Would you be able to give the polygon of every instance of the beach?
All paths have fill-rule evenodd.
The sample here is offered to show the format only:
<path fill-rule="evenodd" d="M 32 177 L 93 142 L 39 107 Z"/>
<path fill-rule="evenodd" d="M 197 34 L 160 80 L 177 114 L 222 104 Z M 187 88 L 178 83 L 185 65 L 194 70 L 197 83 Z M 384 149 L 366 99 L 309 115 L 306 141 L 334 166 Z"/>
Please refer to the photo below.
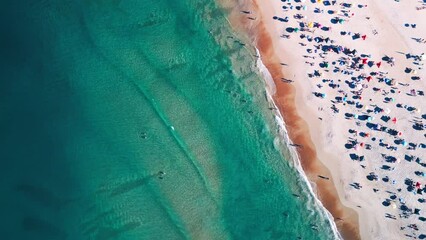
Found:
<path fill-rule="evenodd" d="M 425 109 L 423 54 L 426 50 L 425 37 L 425 4 L 420 2 L 374 1 L 360 1 L 355 4 L 337 1 L 254 1 L 241 3 L 239 10 L 239 20 L 255 45 L 260 50 L 260 57 L 274 79 L 276 92 L 273 98 L 283 117 L 292 142 L 296 145 L 302 166 L 322 203 L 331 214 L 344 239 L 384 239 L 425 238 L 424 192 L 426 188 L 424 170 L 426 153 L 424 125 L 426 115 L 421 111 Z"/>

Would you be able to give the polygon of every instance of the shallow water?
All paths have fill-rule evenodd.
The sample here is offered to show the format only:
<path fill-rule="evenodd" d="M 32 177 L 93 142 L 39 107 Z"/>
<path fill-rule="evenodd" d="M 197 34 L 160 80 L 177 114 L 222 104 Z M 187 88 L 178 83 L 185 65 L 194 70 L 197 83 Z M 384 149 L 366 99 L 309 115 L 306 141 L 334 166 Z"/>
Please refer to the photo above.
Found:
<path fill-rule="evenodd" d="M 254 53 L 236 39 L 224 17 L 224 10 L 217 7 L 212 0 L 82 1 L 41 1 L 25 3 L 8 0 L 1 9 L 1 37 L 0 130 L 2 134 L 0 151 L 2 162 L 0 187 L 2 212 L 0 232 L 2 239 L 294 239 L 333 239 L 329 222 L 315 203 L 305 184 L 285 156 L 287 151 L 282 142 L 277 143 L 278 128 L 265 96 L 264 83 L 256 73 Z"/>

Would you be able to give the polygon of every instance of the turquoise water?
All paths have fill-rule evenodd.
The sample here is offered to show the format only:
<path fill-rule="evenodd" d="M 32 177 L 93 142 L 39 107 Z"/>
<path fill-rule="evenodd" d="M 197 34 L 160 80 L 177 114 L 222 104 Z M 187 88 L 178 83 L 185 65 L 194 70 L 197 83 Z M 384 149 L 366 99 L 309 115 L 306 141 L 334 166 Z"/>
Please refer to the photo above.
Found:
<path fill-rule="evenodd" d="M 0 158 L 2 162 L 0 173 L 1 239 L 298 239 L 332 239 L 333 235 L 330 224 L 314 201 L 306 186 L 288 160 L 288 152 L 281 141 L 277 140 L 278 128 L 265 96 L 264 84 L 257 74 L 252 50 L 238 41 L 232 33 L 221 9 L 211 0 L 84 1 L 80 0 L 55 1 L 51 0 L 22 2 L 6 0 L 0 9 L 1 49 L 0 113 Z"/>

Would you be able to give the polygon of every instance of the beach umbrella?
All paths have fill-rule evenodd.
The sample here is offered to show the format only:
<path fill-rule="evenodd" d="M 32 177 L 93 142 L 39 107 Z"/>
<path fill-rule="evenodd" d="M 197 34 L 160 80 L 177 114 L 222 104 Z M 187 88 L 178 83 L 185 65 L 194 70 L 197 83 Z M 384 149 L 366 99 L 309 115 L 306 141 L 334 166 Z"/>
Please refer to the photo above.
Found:
<path fill-rule="evenodd" d="M 401 161 L 400 158 L 397 158 L 396 161 L 398 163 L 402 162 Z"/>
<path fill-rule="evenodd" d="M 409 144 L 404 140 L 403 139 L 402 144 L 403 146 L 407 146 Z"/>
<path fill-rule="evenodd" d="M 364 35 L 360 37 L 364 40 L 366 40 L 366 37 L 368 36 Z"/>
<path fill-rule="evenodd" d="M 373 77 L 369 76 L 366 78 L 369 83 L 372 79 L 372 78 Z"/>
<path fill-rule="evenodd" d="M 299 28 L 294 28 L 294 32 L 297 33 L 299 30 Z"/>
<path fill-rule="evenodd" d="M 368 117 L 367 121 L 370 122 L 372 121 L 372 117 Z"/>
<path fill-rule="evenodd" d="M 357 152 L 359 149 L 359 145 L 355 145 L 354 148 Z"/>
<path fill-rule="evenodd" d="M 386 114 L 389 114 L 391 111 L 388 107 L 385 111 Z"/>
<path fill-rule="evenodd" d="M 397 118 L 395 116 L 391 121 L 395 124 L 396 124 L 397 120 Z"/>
<path fill-rule="evenodd" d="M 312 28 L 313 26 L 313 22 L 309 22 L 308 25 L 309 28 Z"/>
<path fill-rule="evenodd" d="M 358 115 L 356 114 L 354 114 L 354 118 L 357 119 L 358 119 Z"/>
<path fill-rule="evenodd" d="M 382 63 L 381 62 L 377 62 L 379 63 L 376 63 L 376 65 L 379 69 Z"/>
<path fill-rule="evenodd" d="M 393 202 L 392 201 L 391 206 L 394 210 L 395 208 L 396 210 L 397 206 L 395 202 Z"/>
<path fill-rule="evenodd" d="M 398 133 L 398 136 L 402 136 L 402 132 L 400 130 Z"/>
<path fill-rule="evenodd" d="M 307 6 L 305 4 L 305 7 L 304 5 L 302 9 L 305 11 L 307 10 Z"/>
<path fill-rule="evenodd" d="M 345 23 L 344 22 L 344 19 L 339 19 L 338 23 L 339 22 L 341 24 Z"/>
<path fill-rule="evenodd" d="M 329 67 L 329 63 L 327 62 L 324 64 L 327 69 Z"/>
<path fill-rule="evenodd" d="M 364 147 L 365 145 L 365 143 L 361 142 L 360 145 L 360 147 Z"/>
<path fill-rule="evenodd" d="M 415 70 L 412 71 L 413 74 L 417 74 L 417 71 Z"/>
<path fill-rule="evenodd" d="M 322 0 L 317 0 L 318 3 L 322 3 L 324 1 Z"/>
<path fill-rule="evenodd" d="M 322 98 L 325 98 L 326 96 L 325 92 L 324 94 L 323 92 L 321 95 Z"/>

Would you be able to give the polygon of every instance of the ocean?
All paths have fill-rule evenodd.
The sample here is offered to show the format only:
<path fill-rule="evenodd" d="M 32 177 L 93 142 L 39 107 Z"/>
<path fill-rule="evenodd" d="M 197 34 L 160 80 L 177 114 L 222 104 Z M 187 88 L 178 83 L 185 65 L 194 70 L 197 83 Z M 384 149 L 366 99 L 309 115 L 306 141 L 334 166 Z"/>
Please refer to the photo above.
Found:
<path fill-rule="evenodd" d="M 156 0 L 134 1 L 108 0 L 104 1 L 66 0 L 19 1 L 5 0 L 0 9 L 0 60 L 1 64 L 0 97 L 0 157 L 2 164 L 0 171 L 0 239 L 258 239 L 335 239 L 334 227 L 296 168 L 266 94 L 265 84 L 259 74 L 254 49 L 238 39 L 226 20 L 226 10 L 219 7 L 214 0 Z"/>

